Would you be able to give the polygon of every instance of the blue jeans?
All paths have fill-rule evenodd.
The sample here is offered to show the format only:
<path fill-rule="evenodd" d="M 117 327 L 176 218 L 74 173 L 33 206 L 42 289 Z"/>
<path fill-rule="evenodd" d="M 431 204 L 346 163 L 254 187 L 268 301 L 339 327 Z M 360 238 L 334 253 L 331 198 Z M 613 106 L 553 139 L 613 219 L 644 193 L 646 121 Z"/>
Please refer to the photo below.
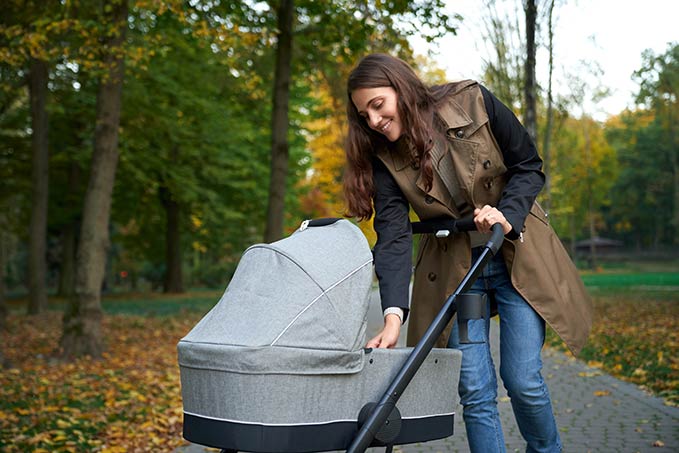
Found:
<path fill-rule="evenodd" d="M 485 293 L 496 301 L 500 319 L 500 375 L 510 398 L 515 417 L 521 433 L 527 444 L 526 452 L 561 452 L 561 443 L 553 414 L 549 393 L 541 374 L 542 363 L 541 352 L 545 336 L 545 322 L 517 292 L 512 285 L 500 251 L 487 265 L 470 292 Z M 459 344 L 458 324 L 454 321 L 448 347 L 459 349 L 463 352 L 459 390 L 468 440 L 471 452 L 505 452 L 504 438 L 497 406 L 497 380 L 488 340 L 490 324 L 488 319 L 470 321 L 468 325 L 469 338 L 473 341 L 486 340 L 481 344 Z M 476 260 L 481 252 L 481 247 L 472 249 L 472 260 Z"/>

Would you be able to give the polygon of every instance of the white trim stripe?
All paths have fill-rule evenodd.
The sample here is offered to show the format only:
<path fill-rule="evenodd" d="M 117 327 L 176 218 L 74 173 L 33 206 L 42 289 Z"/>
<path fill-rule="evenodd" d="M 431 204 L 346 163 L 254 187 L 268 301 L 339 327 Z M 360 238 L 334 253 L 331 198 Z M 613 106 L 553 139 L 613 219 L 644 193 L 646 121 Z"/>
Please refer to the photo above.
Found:
<path fill-rule="evenodd" d="M 355 269 L 326 289 L 319 295 L 308 304 L 304 309 L 299 312 L 281 332 L 272 342 L 269 346 L 274 346 L 275 344 L 287 331 L 305 311 L 306 311 L 317 301 L 327 294 L 331 290 L 368 265 L 372 265 L 372 259 L 361 265 Z"/>
<path fill-rule="evenodd" d="M 320 422 L 298 423 L 287 423 L 289 424 L 281 423 L 266 423 L 236 420 L 210 416 L 190 412 L 183 410 L 184 414 L 186 414 L 197 417 L 207 419 L 232 423 L 263 426 L 312 426 L 348 422 L 357 422 L 357 419 L 343 419 Z M 431 418 L 455 415 L 454 410 L 453 412 L 441 414 L 433 414 L 421 416 L 402 417 L 403 420 L 410 420 Z"/>

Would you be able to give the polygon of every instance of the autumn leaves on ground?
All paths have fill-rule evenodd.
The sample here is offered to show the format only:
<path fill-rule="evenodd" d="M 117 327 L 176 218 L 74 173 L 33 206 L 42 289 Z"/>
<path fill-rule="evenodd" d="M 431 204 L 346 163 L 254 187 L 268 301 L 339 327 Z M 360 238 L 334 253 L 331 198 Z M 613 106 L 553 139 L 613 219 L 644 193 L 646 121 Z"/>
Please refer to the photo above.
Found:
<path fill-rule="evenodd" d="M 181 444 L 182 409 L 176 351 L 176 344 L 218 299 L 219 293 L 195 293 L 181 297 L 133 297 L 104 299 L 104 327 L 108 348 L 102 361 L 83 359 L 70 363 L 61 363 L 51 357 L 60 337 L 61 312 L 58 307 L 44 315 L 29 317 L 23 314 L 21 302 L 16 300 L 8 320 L 8 331 L 2 334 L 3 351 L 13 366 L 0 372 L 0 450 L 8 452 L 102 451 L 107 452 L 140 451 L 171 451 Z M 592 288 L 596 311 L 593 334 L 581 358 L 615 376 L 642 386 L 675 406 L 679 401 L 679 358 L 676 353 L 679 342 L 679 307 L 678 274 L 666 274 L 660 285 L 617 286 Z M 551 334 L 547 341 L 554 347 L 561 347 L 560 342 Z"/>
<path fill-rule="evenodd" d="M 176 349 L 177 341 L 190 330 L 209 307 L 206 301 L 217 302 L 219 294 L 202 295 L 195 298 L 197 307 L 189 310 L 182 307 L 191 306 L 192 298 L 151 298 L 142 307 L 140 299 L 104 301 L 104 310 L 123 313 L 105 316 L 103 325 L 108 349 L 101 361 L 82 359 L 72 363 L 60 363 L 51 358 L 61 335 L 61 311 L 52 311 L 36 317 L 14 314 L 8 317 L 9 330 L 2 337 L 4 353 L 14 367 L 2 371 L 0 379 L 0 451 L 7 452 L 101 451 L 106 452 L 127 452 L 170 451 L 181 443 L 182 410 Z"/>

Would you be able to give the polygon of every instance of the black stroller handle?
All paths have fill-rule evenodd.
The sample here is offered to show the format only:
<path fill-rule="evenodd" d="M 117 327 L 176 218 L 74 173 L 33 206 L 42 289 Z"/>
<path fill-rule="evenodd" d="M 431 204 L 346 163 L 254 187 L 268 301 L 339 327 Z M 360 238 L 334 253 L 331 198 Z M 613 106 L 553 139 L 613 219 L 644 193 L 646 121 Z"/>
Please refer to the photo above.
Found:
<path fill-rule="evenodd" d="M 474 218 L 470 216 L 462 219 L 454 219 L 446 217 L 437 218 L 411 223 L 412 230 L 413 234 L 435 234 L 439 237 L 445 237 L 452 233 L 471 231 L 477 230 L 474 222 Z"/>
<path fill-rule="evenodd" d="M 446 237 L 453 233 L 476 231 L 476 225 L 474 222 L 474 216 L 457 219 L 448 218 L 444 217 L 431 219 L 411 223 L 412 234 L 434 234 L 438 237 Z M 486 246 L 491 248 L 492 254 L 496 254 L 503 242 L 503 231 L 499 223 L 493 225 L 491 237 Z"/>
<path fill-rule="evenodd" d="M 398 400 L 422 364 L 433 347 L 436 341 L 457 312 L 456 298 L 470 289 L 488 261 L 497 253 L 504 239 L 504 234 L 501 224 L 497 223 L 492 226 L 492 235 L 481 254 L 452 295 L 448 297 L 443 307 L 415 347 L 379 401 L 374 407 L 365 422 L 361 425 L 357 435 L 347 450 L 347 453 L 364 453 L 371 444 L 375 436 L 385 423 L 396 406 Z M 428 231 L 435 232 L 440 230 Z"/>

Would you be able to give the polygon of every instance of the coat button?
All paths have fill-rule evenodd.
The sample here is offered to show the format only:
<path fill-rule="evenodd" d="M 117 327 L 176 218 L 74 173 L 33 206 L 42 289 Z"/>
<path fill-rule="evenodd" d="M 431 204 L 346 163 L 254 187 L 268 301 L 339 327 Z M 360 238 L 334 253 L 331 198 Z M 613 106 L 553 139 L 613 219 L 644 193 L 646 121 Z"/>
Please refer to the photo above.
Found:
<path fill-rule="evenodd" d="M 490 190 L 493 186 L 493 179 L 488 179 L 485 183 L 484 185 L 487 190 Z"/>
<path fill-rule="evenodd" d="M 434 198 L 431 196 L 430 195 L 426 195 L 424 199 L 425 203 L 428 204 L 432 204 L 434 202 Z"/>
<path fill-rule="evenodd" d="M 417 161 L 413 161 L 411 164 L 411 168 L 414 170 L 419 170 L 420 168 L 420 163 Z"/>
<path fill-rule="evenodd" d="M 428 280 L 433 282 L 434 281 L 436 280 L 437 275 L 435 273 L 431 272 L 428 275 Z"/>
<path fill-rule="evenodd" d="M 486 169 L 490 168 L 491 164 L 490 160 L 487 160 L 483 162 L 483 168 Z"/>
<path fill-rule="evenodd" d="M 460 139 L 464 138 L 464 131 L 462 129 L 455 131 L 455 136 Z"/>

